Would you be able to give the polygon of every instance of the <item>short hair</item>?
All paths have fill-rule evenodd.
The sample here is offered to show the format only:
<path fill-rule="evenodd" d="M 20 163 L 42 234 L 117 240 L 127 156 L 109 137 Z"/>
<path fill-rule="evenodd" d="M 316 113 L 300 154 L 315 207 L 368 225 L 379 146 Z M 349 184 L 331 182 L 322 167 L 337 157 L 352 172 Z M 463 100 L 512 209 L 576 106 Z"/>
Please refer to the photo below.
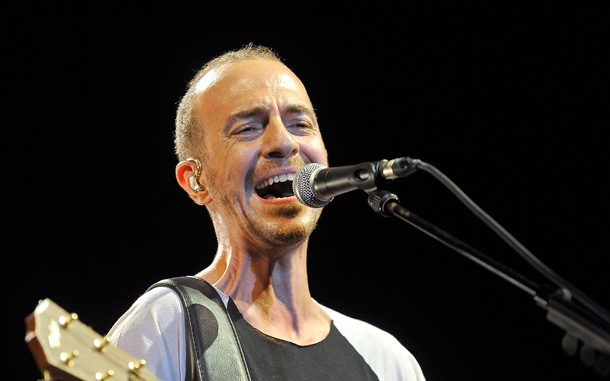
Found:
<path fill-rule="evenodd" d="M 175 122 L 175 133 L 174 137 L 175 149 L 175 153 L 180 161 L 187 159 L 189 157 L 199 156 L 201 160 L 205 160 L 206 156 L 201 146 L 204 131 L 201 121 L 197 121 L 194 112 L 195 106 L 194 102 L 196 86 L 200 79 L 213 69 L 229 66 L 247 60 L 269 60 L 283 63 L 279 56 L 270 48 L 250 43 L 239 49 L 226 52 L 219 56 L 207 62 L 196 74 L 187 85 L 187 89 L 178 106 Z"/>

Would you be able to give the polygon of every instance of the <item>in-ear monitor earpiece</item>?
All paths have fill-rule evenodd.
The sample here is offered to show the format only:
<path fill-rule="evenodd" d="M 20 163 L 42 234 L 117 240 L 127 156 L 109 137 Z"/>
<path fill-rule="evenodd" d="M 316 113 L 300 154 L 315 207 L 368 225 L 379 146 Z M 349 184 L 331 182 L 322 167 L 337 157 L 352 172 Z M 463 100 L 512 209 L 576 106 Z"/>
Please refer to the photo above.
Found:
<path fill-rule="evenodd" d="M 205 190 L 205 187 L 204 187 L 200 184 L 198 180 L 200 176 L 202 167 L 201 163 L 198 159 L 194 158 L 188 158 L 187 161 L 192 161 L 196 163 L 197 167 L 195 171 L 190 177 L 190 186 L 193 191 L 197 192 Z"/>

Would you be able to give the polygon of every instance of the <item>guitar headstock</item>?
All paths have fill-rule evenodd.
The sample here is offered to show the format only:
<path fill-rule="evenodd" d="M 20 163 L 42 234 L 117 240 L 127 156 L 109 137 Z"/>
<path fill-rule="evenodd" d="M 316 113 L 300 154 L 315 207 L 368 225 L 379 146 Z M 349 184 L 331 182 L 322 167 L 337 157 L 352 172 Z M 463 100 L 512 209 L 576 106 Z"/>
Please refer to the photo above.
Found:
<path fill-rule="evenodd" d="M 145 366 L 145 360 L 139 360 L 123 351 L 109 344 L 105 337 L 97 333 L 90 327 L 81 322 L 76 314 L 67 312 L 49 299 L 41 300 L 33 313 L 26 318 L 26 341 L 35 358 L 38 367 L 46 380 L 52 379 L 70 381 L 74 380 L 79 381 L 99 380 L 159 381 Z"/>

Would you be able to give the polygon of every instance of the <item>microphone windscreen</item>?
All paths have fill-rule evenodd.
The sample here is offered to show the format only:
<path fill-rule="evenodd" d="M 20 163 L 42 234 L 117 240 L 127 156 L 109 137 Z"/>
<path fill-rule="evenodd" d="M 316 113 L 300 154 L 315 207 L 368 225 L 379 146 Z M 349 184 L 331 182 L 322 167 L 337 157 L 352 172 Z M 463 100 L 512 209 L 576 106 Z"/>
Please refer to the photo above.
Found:
<path fill-rule="evenodd" d="M 324 165 L 316 163 L 310 163 L 301 168 L 294 178 L 292 186 L 293 188 L 293 192 L 300 202 L 308 206 L 316 208 L 322 208 L 332 201 L 332 199 L 324 201 L 317 198 L 313 192 L 313 180 L 315 180 L 315 174 L 320 170 L 326 168 Z"/>

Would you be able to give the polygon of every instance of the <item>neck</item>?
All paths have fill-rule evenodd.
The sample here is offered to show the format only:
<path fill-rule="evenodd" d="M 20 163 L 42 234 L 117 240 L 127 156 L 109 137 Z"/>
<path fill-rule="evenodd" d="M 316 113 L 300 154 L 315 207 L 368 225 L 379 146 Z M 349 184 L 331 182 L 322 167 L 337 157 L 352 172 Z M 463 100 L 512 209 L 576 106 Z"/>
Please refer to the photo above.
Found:
<path fill-rule="evenodd" d="M 257 251 L 247 250 L 219 250 L 213 263 L 198 275 L 231 297 L 248 323 L 268 335 L 302 345 L 310 344 L 321 341 L 328 334 L 330 327 L 330 320 L 312 299 L 309 290 L 306 265 L 307 241 L 298 246 L 272 256 Z"/>

